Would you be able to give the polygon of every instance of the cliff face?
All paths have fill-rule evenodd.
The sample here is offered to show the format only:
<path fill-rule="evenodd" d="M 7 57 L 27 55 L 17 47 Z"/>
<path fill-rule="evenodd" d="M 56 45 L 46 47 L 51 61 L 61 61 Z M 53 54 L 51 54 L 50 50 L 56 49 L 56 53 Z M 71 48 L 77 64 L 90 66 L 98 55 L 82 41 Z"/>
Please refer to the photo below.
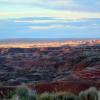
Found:
<path fill-rule="evenodd" d="M 0 85 L 2 86 L 6 85 L 7 86 L 15 86 L 20 85 L 24 83 L 30 85 L 28 86 L 36 88 L 39 92 L 44 91 L 49 91 L 49 89 L 56 91 L 65 90 L 69 88 L 71 89 L 75 88 L 74 91 L 78 85 L 79 86 L 79 90 L 77 91 L 80 91 L 80 89 L 84 89 L 82 87 L 86 88 L 90 86 L 98 86 L 96 87 L 100 88 L 100 45 L 96 45 L 96 44 L 91 46 L 89 45 L 81 45 L 73 47 L 66 45 L 59 47 L 33 48 L 0 48 Z M 34 86 L 33 87 L 34 84 L 38 84 Z M 49 88 L 44 88 L 45 86 Z M 79 85 L 80 83 L 80 87 Z"/>

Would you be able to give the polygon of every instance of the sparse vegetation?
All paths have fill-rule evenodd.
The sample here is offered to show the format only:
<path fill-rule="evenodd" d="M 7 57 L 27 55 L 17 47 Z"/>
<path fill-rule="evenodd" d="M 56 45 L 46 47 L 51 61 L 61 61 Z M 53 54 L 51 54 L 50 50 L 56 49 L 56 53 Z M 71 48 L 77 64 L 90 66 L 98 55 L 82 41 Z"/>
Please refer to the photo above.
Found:
<path fill-rule="evenodd" d="M 99 94 L 100 94 L 95 87 L 92 87 L 86 90 L 79 93 L 79 96 L 72 93 L 62 92 L 58 92 L 54 93 L 56 92 L 52 93 L 46 92 L 47 93 L 37 94 L 33 89 L 33 91 L 26 87 L 19 87 L 13 92 L 10 93 L 8 97 L 5 97 L 1 99 L 0 100 L 99 100 L 100 99 L 99 96 L 100 98 Z"/>

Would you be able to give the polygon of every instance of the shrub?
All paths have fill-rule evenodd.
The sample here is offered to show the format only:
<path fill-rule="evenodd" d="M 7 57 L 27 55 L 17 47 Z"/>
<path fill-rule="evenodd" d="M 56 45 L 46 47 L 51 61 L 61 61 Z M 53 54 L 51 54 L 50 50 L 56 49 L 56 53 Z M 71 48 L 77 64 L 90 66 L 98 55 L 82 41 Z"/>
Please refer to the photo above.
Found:
<path fill-rule="evenodd" d="M 78 96 L 75 95 L 71 93 L 63 92 L 59 92 L 61 93 L 57 93 L 56 96 L 56 100 L 79 100 Z"/>
<path fill-rule="evenodd" d="M 5 97 L 2 97 L 6 99 L 10 99 L 14 96 L 12 95 L 15 95 L 15 91 L 13 90 L 11 91 L 6 91 L 8 92 L 7 96 L 6 94 Z M 0 98 L 0 100 L 2 100 L 2 98 Z"/>
<path fill-rule="evenodd" d="M 81 100 L 98 100 L 98 92 L 96 88 L 94 87 L 92 87 L 87 90 L 80 92 L 79 96 Z"/>
<path fill-rule="evenodd" d="M 27 97 L 28 96 L 28 92 L 27 88 L 17 88 L 16 90 L 16 94 L 21 97 Z"/>
<path fill-rule="evenodd" d="M 51 100 L 51 94 L 49 93 L 44 93 L 42 94 L 37 96 L 37 100 Z"/>

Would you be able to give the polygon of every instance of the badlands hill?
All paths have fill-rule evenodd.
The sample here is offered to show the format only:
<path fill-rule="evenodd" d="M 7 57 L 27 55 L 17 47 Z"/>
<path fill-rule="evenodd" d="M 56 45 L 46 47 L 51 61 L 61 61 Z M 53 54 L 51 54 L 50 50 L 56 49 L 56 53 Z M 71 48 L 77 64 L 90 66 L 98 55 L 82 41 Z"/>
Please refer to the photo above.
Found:
<path fill-rule="evenodd" d="M 19 43 L 13 44 L 15 43 L 10 43 L 6 44 L 4 43 L 0 44 L 0 86 L 2 87 L 7 86 L 11 86 L 15 87 L 20 85 L 25 84 L 31 88 L 35 88 L 38 92 L 51 91 L 66 91 L 79 92 L 91 86 L 94 86 L 100 89 L 100 41 L 98 40 L 82 40 L 76 41 L 65 41 L 61 42 L 57 41 L 51 42 L 44 43 L 46 42 L 40 43 L 35 42 L 33 43 L 22 43 L 25 45 L 23 46 L 21 41 L 20 45 Z"/>

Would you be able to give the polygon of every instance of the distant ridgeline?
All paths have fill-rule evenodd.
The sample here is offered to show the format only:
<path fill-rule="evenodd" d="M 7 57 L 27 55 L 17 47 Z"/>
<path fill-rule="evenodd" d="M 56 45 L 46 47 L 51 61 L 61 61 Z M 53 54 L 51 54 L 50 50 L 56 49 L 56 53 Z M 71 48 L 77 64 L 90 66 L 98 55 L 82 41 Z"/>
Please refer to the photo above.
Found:
<path fill-rule="evenodd" d="M 39 47 L 57 47 L 67 45 L 72 46 L 85 45 L 89 44 L 88 45 L 100 44 L 100 40 L 98 39 L 7 39 L 5 40 L 0 40 L 0 47 L 3 48 L 10 48 L 11 47 L 16 48 L 14 47 L 24 48 Z"/>

